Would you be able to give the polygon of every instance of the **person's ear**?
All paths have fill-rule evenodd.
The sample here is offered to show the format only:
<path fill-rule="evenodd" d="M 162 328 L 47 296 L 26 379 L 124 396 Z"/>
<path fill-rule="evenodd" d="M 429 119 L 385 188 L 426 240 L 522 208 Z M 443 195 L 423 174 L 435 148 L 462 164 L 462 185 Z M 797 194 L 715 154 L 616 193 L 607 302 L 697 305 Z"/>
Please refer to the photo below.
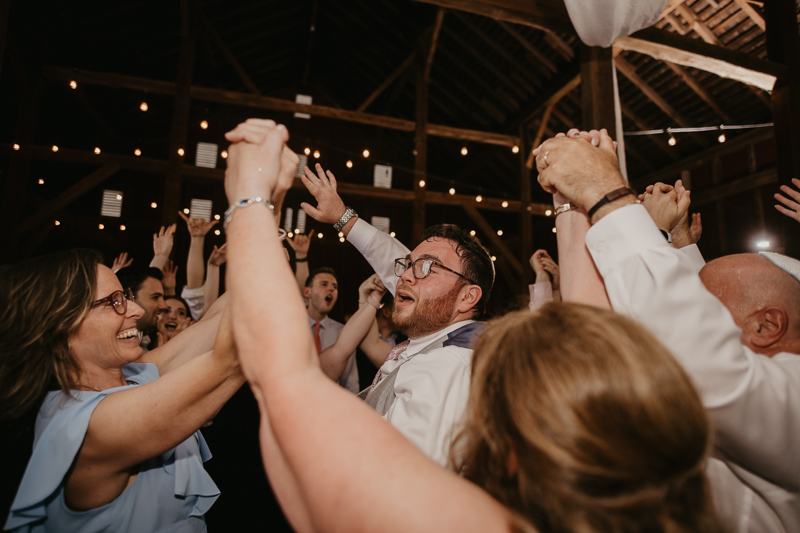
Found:
<path fill-rule="evenodd" d="M 310 287 L 307 286 L 303 288 L 303 296 L 305 299 L 309 299 L 310 297 Z"/>
<path fill-rule="evenodd" d="M 761 349 L 767 348 L 779 342 L 783 337 L 788 329 L 789 323 L 788 316 L 785 310 L 777 307 L 768 307 L 757 312 L 753 319 L 753 321 L 746 330 L 744 334 L 748 336 L 748 344 Z"/>
<path fill-rule="evenodd" d="M 459 312 L 466 313 L 475 308 L 482 296 L 482 289 L 476 285 L 467 285 L 464 293 L 458 307 Z"/>

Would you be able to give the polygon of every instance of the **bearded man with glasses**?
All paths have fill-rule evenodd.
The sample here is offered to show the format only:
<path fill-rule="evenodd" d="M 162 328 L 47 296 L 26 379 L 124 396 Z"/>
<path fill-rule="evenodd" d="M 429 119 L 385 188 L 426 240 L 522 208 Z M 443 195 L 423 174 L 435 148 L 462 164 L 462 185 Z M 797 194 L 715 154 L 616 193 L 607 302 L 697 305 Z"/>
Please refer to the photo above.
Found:
<path fill-rule="evenodd" d="M 426 230 L 419 245 L 412 252 L 398 241 L 361 220 L 352 208 L 346 207 L 336 191 L 336 178 L 317 164 L 317 175 L 306 167 L 303 182 L 318 202 L 317 208 L 305 203 L 301 207 L 316 220 L 333 224 L 365 257 L 390 292 L 395 295 L 392 319 L 398 329 L 410 339 L 392 349 L 370 387 L 361 393 L 362 397 L 405 436 L 431 458 L 445 467 L 452 436 L 451 429 L 461 418 L 467 403 L 474 338 L 483 325 L 475 320 L 484 313 L 494 280 L 494 267 L 489 253 L 477 240 L 455 225 L 436 225 Z"/>

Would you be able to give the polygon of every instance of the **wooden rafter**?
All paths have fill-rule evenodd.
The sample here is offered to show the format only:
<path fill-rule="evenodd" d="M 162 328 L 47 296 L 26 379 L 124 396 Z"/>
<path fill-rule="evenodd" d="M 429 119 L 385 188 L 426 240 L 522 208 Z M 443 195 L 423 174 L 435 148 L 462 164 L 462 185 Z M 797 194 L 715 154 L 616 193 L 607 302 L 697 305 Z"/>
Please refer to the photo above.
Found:
<path fill-rule="evenodd" d="M 667 67 L 678 75 L 695 93 L 698 96 L 708 104 L 725 122 L 729 123 L 733 122 L 731 118 L 726 112 L 722 110 L 713 96 L 683 68 L 668 61 L 662 61 Z"/>
<path fill-rule="evenodd" d="M 31 230 L 48 221 L 61 210 L 75 200 L 79 198 L 96 186 L 100 184 L 118 171 L 121 166 L 113 165 L 105 165 L 80 180 L 64 192 L 37 211 L 30 215 L 17 225 L 16 232 L 18 236 Z"/>
<path fill-rule="evenodd" d="M 470 205 L 464 205 L 463 208 L 467 214 L 481 231 L 491 242 L 494 247 L 498 249 L 501 254 L 508 262 L 519 278 L 523 278 L 523 268 L 521 263 L 518 259 L 498 236 L 495 229 L 491 226 L 475 207 Z"/>
<path fill-rule="evenodd" d="M 581 81 L 581 75 L 579 70 L 577 74 L 571 72 L 561 79 L 561 84 L 556 84 L 552 92 L 537 99 L 537 106 L 530 112 L 524 112 L 522 115 L 521 123 L 526 123 L 540 114 L 550 105 L 557 102 L 580 85 Z"/>
<path fill-rule="evenodd" d="M 299 104 L 291 101 L 245 93 L 196 86 L 192 86 L 190 92 L 191 97 L 198 100 L 278 111 L 296 112 L 410 132 L 415 130 L 415 121 L 315 105 Z M 48 78 L 60 80 L 75 80 L 79 83 L 103 85 L 112 87 L 134 89 L 158 94 L 175 95 L 175 83 L 130 76 L 56 67 L 45 67 L 44 72 Z M 438 136 L 512 147 L 518 143 L 518 138 L 510 135 L 451 127 L 442 125 L 428 124 L 428 134 Z"/>
<path fill-rule="evenodd" d="M 418 0 L 424 3 L 432 4 L 451 9 L 469 12 L 499 20 L 522 24 L 550 32 L 556 32 L 568 34 L 575 34 L 574 27 L 570 20 L 563 2 L 550 0 L 535 2 L 513 2 L 470 0 Z"/>
<path fill-rule="evenodd" d="M 763 187 L 764 186 L 774 184 L 778 182 L 778 174 L 776 168 L 769 168 L 732 181 L 720 184 L 709 190 L 696 193 L 692 195 L 692 205 L 696 207 L 721 200 L 727 197 Z"/>
<path fill-rule="evenodd" d="M 368 96 L 361 105 L 357 108 L 357 112 L 362 112 L 366 110 L 372 102 L 374 102 L 388 87 L 410 67 L 414 60 L 414 54 L 411 54 L 377 87 L 373 93 Z"/>
<path fill-rule="evenodd" d="M 747 0 L 734 0 L 741 9 L 762 31 L 766 31 L 766 24 L 764 19 L 750 4 Z"/>
<path fill-rule="evenodd" d="M 539 146 L 542 142 L 551 115 L 558 101 L 554 101 L 548 105 L 544 112 L 543 116 L 535 137 L 531 145 L 532 149 Z M 531 151 L 526 162 L 526 167 L 530 170 L 533 166 L 534 158 L 533 151 Z"/>
<path fill-rule="evenodd" d="M 248 90 L 254 94 L 259 95 L 261 94 L 259 90 L 232 52 L 208 19 L 201 11 L 201 20 L 207 32 L 228 63 Z"/>
<path fill-rule="evenodd" d="M 427 81 L 430 77 L 430 73 L 435 54 L 437 48 L 438 40 L 444 17 L 445 12 L 444 8 L 440 7 L 437 12 L 437 16 L 434 25 L 424 70 L 424 77 Z"/>
<path fill-rule="evenodd" d="M 537 48 L 530 43 L 526 38 L 509 24 L 499 19 L 497 23 L 526 49 L 542 65 L 553 73 L 557 73 L 558 67 Z"/>
<path fill-rule="evenodd" d="M 698 18 L 694 11 L 683 3 L 676 5 L 675 10 L 702 39 L 708 43 L 713 44 L 719 44 L 719 40 L 712 30 Z"/>

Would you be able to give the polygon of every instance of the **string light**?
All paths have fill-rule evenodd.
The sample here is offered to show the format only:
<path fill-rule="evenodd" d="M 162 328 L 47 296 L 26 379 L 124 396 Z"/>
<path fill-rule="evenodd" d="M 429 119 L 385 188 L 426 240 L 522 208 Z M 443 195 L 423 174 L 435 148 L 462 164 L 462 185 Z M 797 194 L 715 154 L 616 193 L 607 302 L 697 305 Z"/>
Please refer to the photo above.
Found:
<path fill-rule="evenodd" d="M 220 215 L 218 214 L 217 213 L 214 217 L 215 220 L 220 220 Z"/>
<path fill-rule="evenodd" d="M 52 151 L 54 152 L 58 152 L 59 148 L 57 145 L 53 145 L 52 147 Z"/>
<path fill-rule="evenodd" d="M 208 128 L 209 125 L 207 121 L 206 120 L 202 120 L 204 121 L 201 121 L 200 126 L 204 130 Z"/>
<path fill-rule="evenodd" d="M 183 156 L 184 154 L 185 153 L 183 148 L 179 148 L 177 152 L 178 152 L 179 156 Z"/>
<path fill-rule="evenodd" d="M 70 81 L 69 85 L 72 89 L 76 89 L 77 87 L 77 82 L 75 80 L 71 80 L 73 81 Z"/>
<path fill-rule="evenodd" d="M 479 196 L 476 196 L 476 202 L 482 202 L 483 199 L 481 195 L 477 195 Z"/>
<path fill-rule="evenodd" d="M 346 163 L 347 168 L 352 168 L 353 166 L 353 162 L 350 160 L 349 159 Z"/>
<path fill-rule="evenodd" d="M 44 184 L 44 180 L 40 178 L 38 181 L 39 186 L 40 185 L 43 185 Z"/>
<path fill-rule="evenodd" d="M 321 239 L 323 238 L 323 234 L 320 232 L 321 233 L 317 233 L 318 238 Z"/>
<path fill-rule="evenodd" d="M 468 149 L 466 147 L 462 147 L 461 151 L 460 152 L 462 156 L 466 156 L 468 153 Z"/>
<path fill-rule="evenodd" d="M 221 153 L 221 157 L 224 159 L 226 159 L 228 155 L 227 151 L 225 150 L 224 149 Z"/>
<path fill-rule="evenodd" d="M 552 212 L 552 210 L 548 209 L 545 212 L 545 216 L 551 216 Z"/>
<path fill-rule="evenodd" d="M 492 261 L 495 262 L 497 258 L 495 257 L 497 256 L 492 255 L 491 258 Z"/>
<path fill-rule="evenodd" d="M 341 230 L 338 234 L 338 237 L 344 237 L 343 231 L 342 233 Z"/>
<path fill-rule="evenodd" d="M 677 142 L 674 136 L 671 135 L 668 140 L 668 144 L 671 146 L 675 146 Z"/>
<path fill-rule="evenodd" d="M 61 221 L 55 220 L 54 224 L 56 225 L 54 226 L 60 226 L 61 223 L 59 222 Z"/>
<path fill-rule="evenodd" d="M 475 230 L 471 230 L 470 232 L 470 236 L 474 237 L 476 235 L 476 231 Z"/>
<path fill-rule="evenodd" d="M 135 156 L 141 156 L 141 150 L 137 148 L 134 152 Z"/>
<path fill-rule="evenodd" d="M 102 223 L 98 225 L 98 228 L 101 230 L 103 230 L 105 226 L 104 227 L 104 223 L 103 225 Z"/>
<path fill-rule="evenodd" d="M 122 195 L 118 194 L 116 196 L 116 200 L 121 201 L 122 199 Z"/>
<path fill-rule="evenodd" d="M 125 231 L 126 230 L 126 226 L 124 225 L 120 225 L 120 229 L 121 231 Z"/>
<path fill-rule="evenodd" d="M 553 227 L 552 230 L 553 233 L 556 233 L 557 232 L 556 227 Z"/>
<path fill-rule="evenodd" d="M 318 151 L 314 151 L 313 156 L 315 159 L 319 159 L 320 157 L 320 152 Z"/>
<path fill-rule="evenodd" d="M 420 180 L 419 183 L 419 187 L 425 187 L 426 183 L 424 180 Z"/>
<path fill-rule="evenodd" d="M 157 204 L 156 202 L 152 202 L 150 205 L 150 207 L 154 209 L 157 208 Z"/>
<path fill-rule="evenodd" d="M 500 229 L 496 231 L 498 236 L 502 236 L 503 235 L 503 231 L 504 230 Z"/>
<path fill-rule="evenodd" d="M 187 214 L 187 216 L 190 212 L 189 208 L 184 208 L 183 210 L 184 214 Z"/>
<path fill-rule="evenodd" d="M 367 149 L 365 149 L 362 153 L 362 154 L 364 158 L 368 158 L 370 154 L 370 151 Z"/>
<path fill-rule="evenodd" d="M 305 155 L 310 155 L 311 151 L 310 148 L 306 147 L 304 150 Z"/>
<path fill-rule="evenodd" d="M 13 149 L 17 151 L 20 149 L 20 145 L 15 143 L 13 146 Z"/>
<path fill-rule="evenodd" d="M 289 238 L 293 238 L 294 237 L 294 233 L 292 232 L 290 232 L 287 234 Z"/>
<path fill-rule="evenodd" d="M 392 232 L 391 231 L 390 236 L 394 238 L 396 236 L 395 232 Z"/>
<path fill-rule="evenodd" d="M 507 208 L 509 204 L 508 203 L 507 201 L 503 201 L 501 205 L 502 205 L 503 208 Z"/>
<path fill-rule="evenodd" d="M 339 242 L 343 243 L 347 240 L 343 237 L 340 237 L 339 240 Z"/>
<path fill-rule="evenodd" d="M 142 102 L 139 107 L 142 112 L 144 112 L 148 111 L 149 108 L 147 103 L 146 102 Z"/>
<path fill-rule="evenodd" d="M 518 153 L 520 149 L 518 145 L 514 145 L 513 147 L 512 145 L 512 153 L 516 154 L 517 153 Z"/>
<path fill-rule="evenodd" d="M 101 149 L 99 147 L 95 147 L 94 152 L 95 154 L 99 155 L 101 153 Z"/>
<path fill-rule="evenodd" d="M 450 188 L 448 192 L 449 192 L 450 195 L 455 195 L 456 191 L 454 188 Z"/>
<path fill-rule="evenodd" d="M 215 235 L 219 236 L 221 233 L 219 229 L 215 230 Z"/>
<path fill-rule="evenodd" d="M 721 133 L 718 138 L 718 142 L 720 143 L 724 143 L 726 141 L 726 137 L 724 133 Z"/>

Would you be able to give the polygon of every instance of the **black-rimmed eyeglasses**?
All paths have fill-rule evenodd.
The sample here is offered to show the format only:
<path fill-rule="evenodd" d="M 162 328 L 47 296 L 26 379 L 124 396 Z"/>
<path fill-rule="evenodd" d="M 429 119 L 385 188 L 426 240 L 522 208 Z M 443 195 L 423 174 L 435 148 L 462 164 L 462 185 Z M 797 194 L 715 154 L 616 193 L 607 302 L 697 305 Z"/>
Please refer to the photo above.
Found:
<path fill-rule="evenodd" d="M 135 299 L 131 289 L 125 289 L 116 291 L 106 297 L 93 302 L 92 307 L 97 307 L 103 305 L 111 305 L 116 313 L 123 316 L 127 313 L 127 302 L 136 300 Z"/>
<path fill-rule="evenodd" d="M 434 264 L 437 267 L 453 273 L 467 281 L 471 284 L 478 284 L 462 274 L 445 266 L 434 260 L 426 258 L 420 258 L 414 261 L 407 258 L 399 258 L 395 260 L 395 275 L 400 278 L 409 268 L 413 268 L 412 272 L 416 279 L 425 279 L 431 273 L 431 269 Z"/>

